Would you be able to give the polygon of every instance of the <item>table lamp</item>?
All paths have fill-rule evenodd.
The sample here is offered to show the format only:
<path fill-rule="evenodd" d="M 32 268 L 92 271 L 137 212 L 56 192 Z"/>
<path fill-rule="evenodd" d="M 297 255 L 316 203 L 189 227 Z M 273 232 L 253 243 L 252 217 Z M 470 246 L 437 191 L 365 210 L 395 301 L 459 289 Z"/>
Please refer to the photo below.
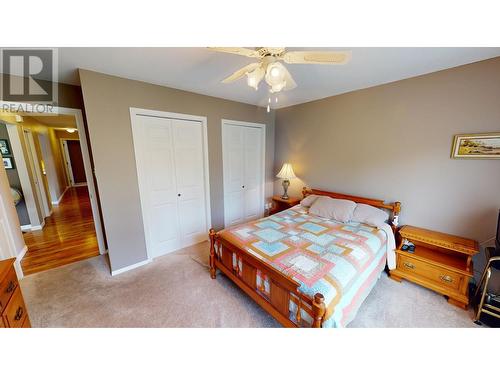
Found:
<path fill-rule="evenodd" d="M 282 185 L 284 190 L 284 194 L 280 197 L 283 199 L 289 199 L 287 192 L 290 182 L 289 180 L 292 178 L 296 178 L 291 164 L 289 163 L 284 163 L 281 169 L 277 175 L 275 176 L 282 179 L 283 179 Z"/>

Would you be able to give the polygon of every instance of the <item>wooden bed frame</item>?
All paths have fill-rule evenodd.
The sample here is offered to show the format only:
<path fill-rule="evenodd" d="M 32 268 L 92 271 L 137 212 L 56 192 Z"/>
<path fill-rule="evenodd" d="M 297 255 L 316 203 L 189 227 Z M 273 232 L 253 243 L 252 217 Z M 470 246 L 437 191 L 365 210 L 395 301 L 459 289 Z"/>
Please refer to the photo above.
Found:
<path fill-rule="evenodd" d="M 315 328 L 321 328 L 326 311 L 326 306 L 324 302 L 324 296 L 318 292 L 312 298 L 298 291 L 300 284 L 296 281 L 278 271 L 266 263 L 218 235 L 214 229 L 210 229 L 209 235 L 210 239 L 210 254 L 209 261 L 211 278 L 215 280 L 217 268 L 228 277 L 265 310 L 270 314 L 281 324 L 286 327 L 301 327 L 301 309 L 305 310 L 313 319 L 311 326 Z M 353 196 L 344 194 L 313 189 L 308 189 L 304 187 L 302 193 L 304 197 L 311 194 L 328 196 L 334 198 L 351 200 L 357 203 L 364 203 L 379 208 L 392 211 L 391 226 L 395 232 L 401 205 L 399 201 L 388 205 L 382 200 Z M 264 294 L 264 283 L 257 284 L 257 271 L 265 275 L 269 283 L 269 295 Z M 291 299 L 298 307 L 295 316 L 298 324 L 289 319 L 290 314 L 289 307 Z M 237 258 L 236 266 L 233 266 L 233 253 Z M 221 257 L 215 249 L 222 246 Z M 242 268 L 238 269 L 241 261 Z"/>

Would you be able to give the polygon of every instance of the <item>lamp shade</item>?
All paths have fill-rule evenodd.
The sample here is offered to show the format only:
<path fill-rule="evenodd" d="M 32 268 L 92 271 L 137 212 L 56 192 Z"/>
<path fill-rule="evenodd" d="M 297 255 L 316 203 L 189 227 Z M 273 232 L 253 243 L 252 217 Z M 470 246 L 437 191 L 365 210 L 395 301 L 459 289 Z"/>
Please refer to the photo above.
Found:
<path fill-rule="evenodd" d="M 281 169 L 277 175 L 275 176 L 282 179 L 289 179 L 296 178 L 296 175 L 295 175 L 291 164 L 289 163 L 284 163 Z"/>

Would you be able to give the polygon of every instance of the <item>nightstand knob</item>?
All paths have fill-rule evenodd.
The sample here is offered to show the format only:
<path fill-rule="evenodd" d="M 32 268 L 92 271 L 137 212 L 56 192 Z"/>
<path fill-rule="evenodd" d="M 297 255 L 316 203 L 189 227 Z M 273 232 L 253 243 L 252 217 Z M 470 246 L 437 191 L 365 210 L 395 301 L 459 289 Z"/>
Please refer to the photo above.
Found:
<path fill-rule="evenodd" d="M 415 265 L 409 262 L 404 262 L 403 265 L 407 268 L 411 269 L 415 269 Z"/>
<path fill-rule="evenodd" d="M 442 275 L 441 274 L 440 279 L 444 282 L 450 283 L 453 282 L 453 278 L 451 276 L 447 275 Z"/>

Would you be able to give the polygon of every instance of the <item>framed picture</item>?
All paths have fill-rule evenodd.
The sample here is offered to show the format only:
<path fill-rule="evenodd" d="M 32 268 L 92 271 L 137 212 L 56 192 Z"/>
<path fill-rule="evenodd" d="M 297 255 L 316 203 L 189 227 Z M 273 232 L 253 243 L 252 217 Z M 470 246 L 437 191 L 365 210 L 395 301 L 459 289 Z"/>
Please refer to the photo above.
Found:
<path fill-rule="evenodd" d="M 11 153 L 8 141 L 7 139 L 0 139 L 0 151 L 1 155 L 10 155 Z"/>
<path fill-rule="evenodd" d="M 9 169 L 14 169 L 13 162 L 12 158 L 10 157 L 3 157 L 3 164 L 6 170 Z"/>
<path fill-rule="evenodd" d="M 452 152 L 451 157 L 454 158 L 483 159 L 500 159 L 500 133 L 484 133 L 482 134 L 460 134 L 454 136 Z"/>

